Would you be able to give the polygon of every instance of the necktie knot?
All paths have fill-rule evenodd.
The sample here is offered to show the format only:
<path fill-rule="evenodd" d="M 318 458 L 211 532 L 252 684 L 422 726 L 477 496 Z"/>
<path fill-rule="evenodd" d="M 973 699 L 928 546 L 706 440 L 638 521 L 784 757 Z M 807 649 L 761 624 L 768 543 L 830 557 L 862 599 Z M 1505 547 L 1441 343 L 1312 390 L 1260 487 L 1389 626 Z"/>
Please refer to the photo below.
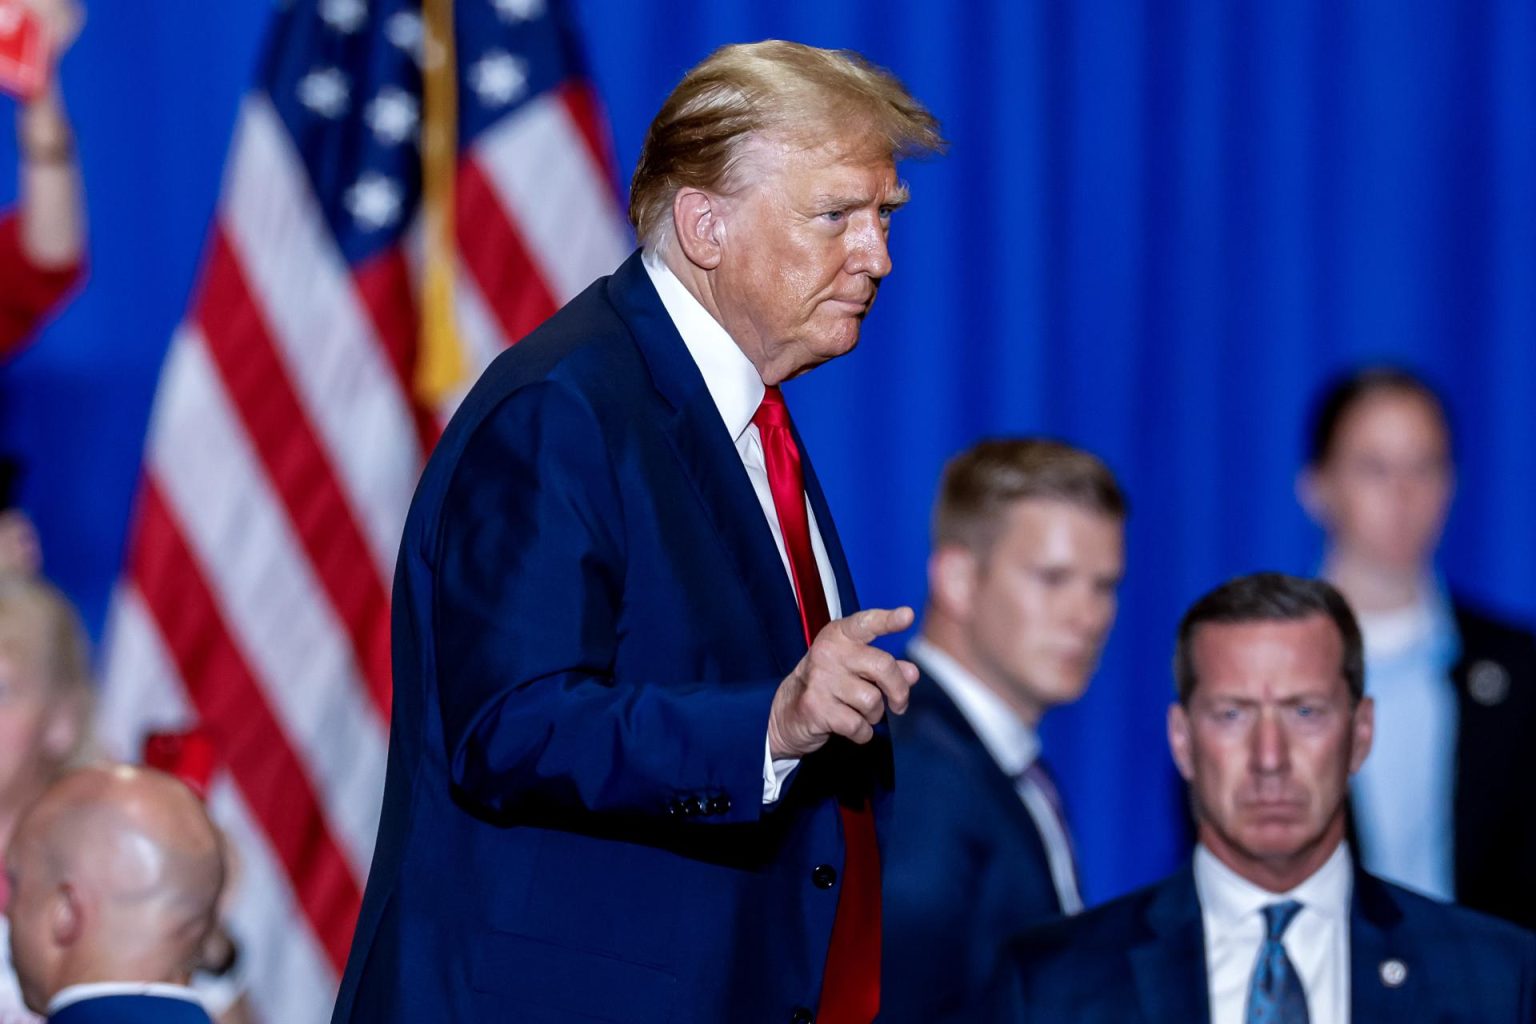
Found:
<path fill-rule="evenodd" d="M 1266 936 L 1269 941 L 1278 942 L 1301 908 L 1301 902 L 1290 900 L 1265 906 L 1263 910 L 1266 926 Z"/>
<path fill-rule="evenodd" d="M 1063 814 L 1063 804 L 1052 773 L 1044 761 L 1043 757 L 1036 757 L 1029 765 L 1015 775 L 1016 783 L 1024 782 L 1031 783 L 1041 790 L 1058 814 Z"/>
<path fill-rule="evenodd" d="M 753 417 L 753 422 L 761 431 L 771 429 L 787 429 L 789 425 L 789 414 L 780 388 L 776 386 L 766 386 L 762 401 Z"/>

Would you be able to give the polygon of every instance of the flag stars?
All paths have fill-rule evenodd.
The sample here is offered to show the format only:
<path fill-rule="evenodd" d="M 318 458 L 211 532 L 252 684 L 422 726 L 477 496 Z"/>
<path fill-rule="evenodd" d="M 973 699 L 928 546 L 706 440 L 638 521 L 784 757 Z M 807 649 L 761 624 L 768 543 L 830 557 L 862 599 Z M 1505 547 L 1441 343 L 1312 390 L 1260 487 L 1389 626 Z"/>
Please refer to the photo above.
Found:
<path fill-rule="evenodd" d="M 520 98 L 527 91 L 528 63 L 504 51 L 497 50 L 486 53 L 468 69 L 468 83 L 484 106 L 505 106 Z"/>
<path fill-rule="evenodd" d="M 343 199 L 346 208 L 360 228 L 365 231 L 375 231 L 392 226 L 400 219 L 402 200 L 401 190 L 394 180 L 372 172 L 363 175 L 346 190 Z"/>
<path fill-rule="evenodd" d="M 530 21 L 542 16 L 545 12 L 545 0 L 492 0 L 494 6 L 501 18 L 508 23 L 516 23 Z"/>
<path fill-rule="evenodd" d="M 409 54 L 419 63 L 422 57 L 423 25 L 419 15 L 410 11 L 403 11 L 390 16 L 385 23 L 385 34 L 390 43 Z"/>
<path fill-rule="evenodd" d="M 351 34 L 357 31 L 367 18 L 367 9 L 365 0 L 321 0 L 319 7 L 320 18 L 332 29 L 343 34 Z"/>
<path fill-rule="evenodd" d="M 339 69 L 331 67 L 312 70 L 299 80 L 297 87 L 297 95 L 302 104 L 316 114 L 329 119 L 336 119 L 347 112 L 350 101 L 350 87 L 347 79 Z"/>
<path fill-rule="evenodd" d="M 393 146 L 406 142 L 414 136 L 419 120 L 419 112 L 417 100 L 404 90 L 396 87 L 384 87 L 365 109 L 365 120 L 375 137 L 380 143 Z"/>

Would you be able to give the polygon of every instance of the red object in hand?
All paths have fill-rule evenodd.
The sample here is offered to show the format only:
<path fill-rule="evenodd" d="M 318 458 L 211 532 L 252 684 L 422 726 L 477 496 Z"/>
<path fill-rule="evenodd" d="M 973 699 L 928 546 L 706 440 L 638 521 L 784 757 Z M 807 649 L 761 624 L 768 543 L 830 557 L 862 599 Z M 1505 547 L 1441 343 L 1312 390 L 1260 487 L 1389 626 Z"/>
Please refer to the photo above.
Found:
<path fill-rule="evenodd" d="M 23 0 L 0 0 L 0 88 L 22 100 L 32 100 L 44 90 L 49 72 L 49 48 L 46 29 L 40 18 Z"/>
<path fill-rule="evenodd" d="M 149 734 L 145 741 L 143 758 L 145 765 L 175 776 L 191 788 L 202 799 L 206 801 L 211 778 L 218 761 L 215 745 L 206 732 L 196 728 L 182 732 L 163 731 Z"/>

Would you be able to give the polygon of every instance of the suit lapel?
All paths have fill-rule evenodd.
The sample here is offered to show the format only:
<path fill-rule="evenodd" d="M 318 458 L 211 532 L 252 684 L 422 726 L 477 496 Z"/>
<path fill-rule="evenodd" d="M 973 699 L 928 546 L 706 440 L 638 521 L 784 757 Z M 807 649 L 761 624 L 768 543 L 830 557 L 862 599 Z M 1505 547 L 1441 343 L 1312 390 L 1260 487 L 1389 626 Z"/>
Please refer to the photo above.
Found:
<path fill-rule="evenodd" d="M 1130 955 L 1140 1005 L 1147 1024 L 1190 1024 L 1209 1020 L 1209 1002 L 1202 920 L 1191 868 L 1187 867 L 1157 887 L 1147 908 L 1145 920 L 1151 934 L 1131 948 Z"/>
<path fill-rule="evenodd" d="M 997 808 L 1000 827 L 1014 833 L 1029 852 L 1030 863 L 1019 865 L 1019 873 L 1042 882 L 1042 889 L 1048 892 L 1054 913 L 1062 912 L 1052 877 L 1047 850 L 1036 823 L 1021 798 L 1013 780 L 1001 769 L 952 698 L 933 678 L 927 667 L 917 660 L 922 676 L 912 695 L 912 704 L 907 715 L 920 715 L 934 719 L 976 761 L 976 776 L 984 780 L 985 793 L 991 805 Z"/>
<path fill-rule="evenodd" d="M 842 614 L 846 616 L 858 610 L 859 606 L 847 560 L 832 518 L 830 508 L 811 462 L 807 448 L 797 429 L 793 429 L 794 436 L 801 453 L 802 468 L 806 492 L 837 583 Z"/>
<path fill-rule="evenodd" d="M 1421 979 L 1431 966 L 1419 960 L 1399 937 L 1398 926 L 1402 920 L 1402 914 L 1391 894 L 1378 880 L 1361 871 L 1356 871 L 1350 921 L 1351 1019 L 1357 1021 L 1391 1021 L 1395 1024 L 1405 1024 L 1420 1019 L 1430 1009 L 1425 1005 Z"/>
<path fill-rule="evenodd" d="M 780 672 L 787 676 L 806 651 L 796 598 L 755 493 L 700 373 L 648 278 L 637 250 L 608 280 L 608 297 L 627 325 L 650 371 L 654 385 L 673 411 L 664 431 L 738 574 L 756 601 L 760 622 Z M 832 534 L 829 515 L 824 521 L 817 510 L 824 538 Z M 827 544 L 830 556 L 835 536 Z"/>

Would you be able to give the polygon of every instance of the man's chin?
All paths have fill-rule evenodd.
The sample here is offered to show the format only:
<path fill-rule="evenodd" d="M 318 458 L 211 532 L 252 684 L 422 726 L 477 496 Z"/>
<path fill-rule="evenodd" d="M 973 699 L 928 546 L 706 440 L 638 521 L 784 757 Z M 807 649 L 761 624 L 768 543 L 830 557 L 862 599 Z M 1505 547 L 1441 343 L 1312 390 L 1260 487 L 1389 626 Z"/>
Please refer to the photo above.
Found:
<path fill-rule="evenodd" d="M 849 353 L 856 348 L 860 339 L 860 325 L 857 321 L 852 321 L 845 328 L 830 330 L 816 339 L 810 347 L 817 365 L 833 360 Z"/>
<path fill-rule="evenodd" d="M 1272 818 L 1248 823 L 1240 834 L 1241 845 L 1254 857 L 1261 860 L 1282 859 L 1293 856 L 1315 843 L 1319 836 L 1317 829 L 1303 820 L 1295 819 L 1288 820 Z"/>

